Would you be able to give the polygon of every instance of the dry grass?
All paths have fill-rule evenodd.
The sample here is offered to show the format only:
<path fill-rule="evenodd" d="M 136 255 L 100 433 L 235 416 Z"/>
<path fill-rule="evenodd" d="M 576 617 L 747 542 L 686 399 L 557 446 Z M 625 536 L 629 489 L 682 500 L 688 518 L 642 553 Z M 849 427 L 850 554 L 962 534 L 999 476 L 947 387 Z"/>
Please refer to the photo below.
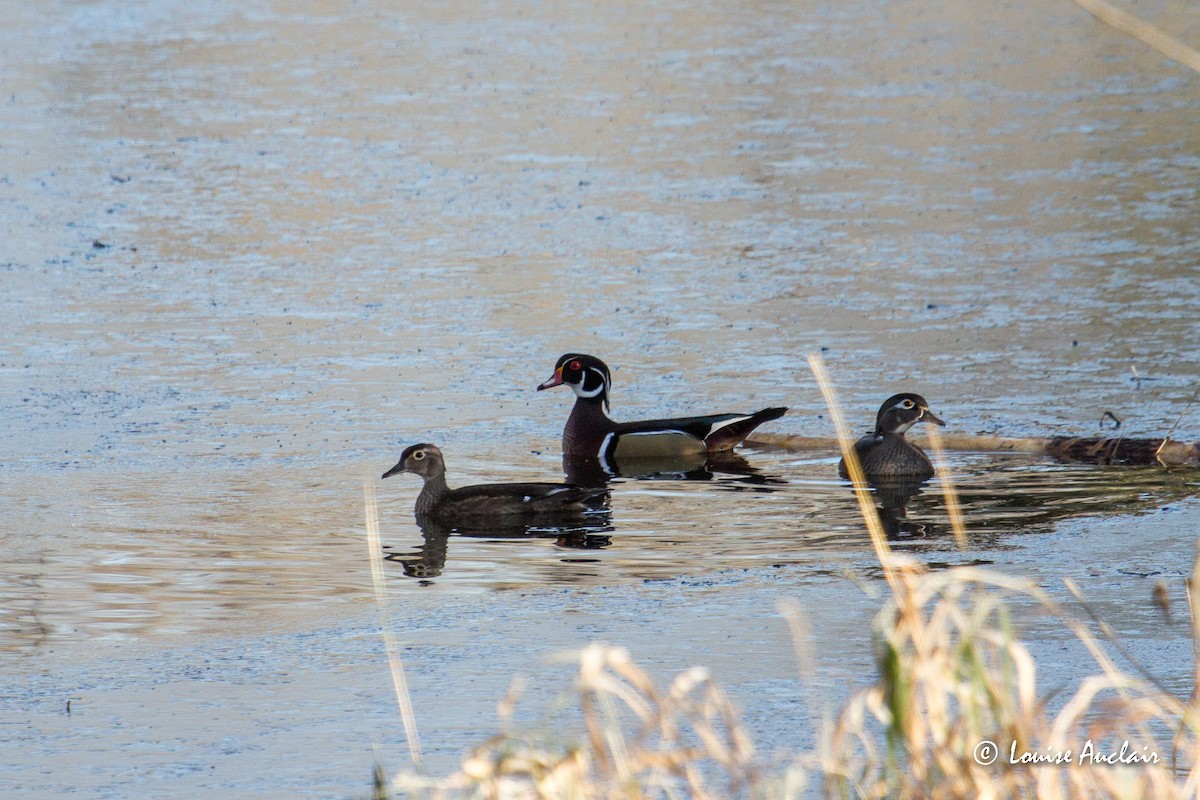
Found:
<path fill-rule="evenodd" d="M 893 597 L 876 618 L 879 678 L 875 685 L 856 694 L 841 711 L 819 768 L 826 795 L 838 797 L 952 798 L 957 797 L 1193 797 L 1197 746 L 1194 701 L 1182 702 L 1147 681 L 1118 671 L 1086 628 L 1063 613 L 1048 597 L 1024 582 L 968 567 L 932 574 L 910 561 L 899 566 L 900 597 Z M 1083 680 L 1055 715 L 1047 711 L 1047 698 L 1038 692 L 1035 660 L 1015 635 L 1008 616 L 1013 595 L 1039 603 L 1075 633 L 1096 658 L 1096 674 Z M 1081 762 L 1088 741 L 1100 755 L 1118 752 L 1125 741 L 1136 755 L 1156 753 L 1158 764 L 1113 766 Z M 1011 756 L 1036 753 L 1047 757 L 1072 752 L 1069 765 L 1011 763 Z M 996 752 L 980 752 L 981 742 L 995 743 Z"/>
<path fill-rule="evenodd" d="M 789 764 L 768 763 L 758 756 L 732 702 L 702 668 L 687 670 L 662 687 L 621 648 L 594 644 L 568 659 L 578 667 L 574 694 L 578 722 L 571 730 L 539 733 L 507 730 L 476 747 L 453 774 L 435 779 L 408 772 L 393 777 L 388 789 L 408 796 L 446 798 L 828 797 L 833 798 L 1179 798 L 1200 796 L 1200 699 L 1179 699 L 1146 678 L 1120 671 L 1087 628 L 1029 582 L 969 567 L 934 572 L 890 550 L 885 536 L 871 536 L 891 592 L 873 625 L 879 676 L 852 696 L 817 734 L 814 752 L 797 754 Z M 1053 697 L 1039 691 L 1035 660 L 1012 628 L 1010 613 L 1036 606 L 1073 633 L 1094 658 L 1094 671 L 1068 695 Z M 801 674 L 811 674 L 806 618 L 796 606 L 782 609 L 794 635 Z M 1089 742 L 1096 757 L 1119 753 L 1125 741 L 1131 754 L 1157 757 L 1157 763 L 1085 763 Z M 1012 754 L 1062 758 L 1069 749 L 1071 763 L 1010 763 Z M 1200 643 L 1200 597 L 1188 591 L 1194 642 Z M 811 360 L 836 420 L 836 401 L 819 360 Z M 501 717 L 508 719 L 517 700 L 516 691 L 501 704 Z M 870 528 L 875 510 L 869 499 L 862 507 Z M 1200 574 L 1199 558 L 1189 588 Z M 1200 659 L 1193 684 L 1200 686 Z"/>
<path fill-rule="evenodd" d="M 405 774 L 393 779 L 394 790 L 435 798 L 452 797 L 522 798 L 526 797 L 633 798 L 654 796 L 725 797 L 743 794 L 762 783 L 753 748 L 730 700 L 701 667 L 678 674 L 668 687 L 660 687 L 646 671 L 637 666 L 623 648 L 593 644 L 571 658 L 578 664 L 577 691 L 582 728 L 560 742 L 565 733 L 512 733 L 496 735 L 467 755 L 458 773 L 436 781 Z M 501 705 L 511 711 L 513 696 Z"/>
<path fill-rule="evenodd" d="M 758 757 L 731 701 L 702 668 L 690 669 L 662 687 L 621 648 L 595 644 L 575 655 L 580 730 L 555 734 L 510 732 L 496 735 L 469 754 L 455 774 L 437 780 L 403 773 L 392 780 L 393 792 L 428 798 L 574 798 L 711 797 L 956 798 L 962 797 L 1169 798 L 1195 797 L 1198 778 L 1196 703 L 1175 698 L 1142 679 L 1118 671 L 1081 624 L 1059 616 L 1097 656 L 1096 674 L 1083 680 L 1055 714 L 1047 710 L 1047 698 L 1038 691 L 1035 660 L 1013 632 L 1008 613 L 1013 596 L 1040 603 L 1053 614 L 1061 613 L 1051 600 L 1023 582 L 966 567 L 929 574 L 916 562 L 896 557 L 896 591 L 876 617 L 875 632 L 879 673 L 877 681 L 854 694 L 822 731 L 815 752 L 800 754 L 787 766 L 769 765 Z M 1081 750 L 1090 740 L 1099 756 L 1119 752 L 1124 741 L 1134 754 L 1157 754 L 1158 764 L 1080 764 Z M 1009 763 L 1010 753 L 1057 754 L 1072 750 L 1071 765 Z M 982 742 L 994 742 L 998 759 L 988 766 L 976 760 Z"/>

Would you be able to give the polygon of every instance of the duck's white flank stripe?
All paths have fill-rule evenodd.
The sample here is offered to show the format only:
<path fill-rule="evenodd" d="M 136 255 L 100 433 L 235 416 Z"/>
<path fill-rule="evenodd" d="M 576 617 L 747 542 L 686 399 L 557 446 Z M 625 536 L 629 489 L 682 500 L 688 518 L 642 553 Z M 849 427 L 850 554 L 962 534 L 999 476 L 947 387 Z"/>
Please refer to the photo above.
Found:
<path fill-rule="evenodd" d="M 695 438 L 692 434 L 676 429 L 662 429 L 658 430 L 627 432 L 621 435 L 627 437 L 640 436 L 680 435 L 690 438 Z M 609 434 L 605 441 L 606 441 L 614 434 Z"/>
<path fill-rule="evenodd" d="M 710 436 L 717 431 L 729 425 L 749 419 L 749 415 L 733 418 L 719 423 L 712 426 L 707 435 Z"/>

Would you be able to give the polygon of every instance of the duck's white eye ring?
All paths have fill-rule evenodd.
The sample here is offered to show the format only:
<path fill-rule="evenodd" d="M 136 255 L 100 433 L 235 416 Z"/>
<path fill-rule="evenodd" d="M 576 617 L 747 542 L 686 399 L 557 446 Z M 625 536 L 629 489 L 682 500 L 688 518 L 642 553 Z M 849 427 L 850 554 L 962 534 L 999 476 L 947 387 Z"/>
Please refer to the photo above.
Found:
<path fill-rule="evenodd" d="M 423 460 L 425 457 L 425 451 L 416 451 L 412 456 L 414 460 Z"/>
<path fill-rule="evenodd" d="M 914 408 L 915 404 L 911 399 L 905 399 L 902 403 L 903 408 L 910 409 Z"/>

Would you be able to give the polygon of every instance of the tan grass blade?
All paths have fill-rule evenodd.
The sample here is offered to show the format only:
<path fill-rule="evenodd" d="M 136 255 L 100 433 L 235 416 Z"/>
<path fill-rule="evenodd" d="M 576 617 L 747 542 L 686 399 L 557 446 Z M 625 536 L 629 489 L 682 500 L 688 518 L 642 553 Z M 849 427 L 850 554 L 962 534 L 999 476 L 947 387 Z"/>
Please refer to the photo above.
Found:
<path fill-rule="evenodd" d="M 834 389 L 823 360 L 819 354 L 813 353 L 806 357 L 823 396 L 836 432 L 838 443 L 852 483 L 854 494 L 858 502 L 879 560 L 894 591 L 898 589 L 895 573 L 895 561 L 870 493 L 866 478 L 853 447 L 854 441 L 844 420 Z"/>
<path fill-rule="evenodd" d="M 1172 744 L 1173 748 L 1172 758 L 1173 764 L 1178 765 L 1180 744 L 1187 730 L 1191 729 L 1194 733 L 1200 726 L 1200 594 L 1197 590 L 1197 582 L 1200 578 L 1200 546 L 1197 555 L 1192 572 L 1185 584 L 1192 634 L 1194 666 L 1193 691 L 1187 702 Z M 1190 760 L 1192 767 L 1185 789 L 1186 794 L 1195 797 L 1200 797 L 1200 736 L 1193 735 L 1194 751 L 1183 756 L 1183 760 Z"/>
<path fill-rule="evenodd" d="M 798 601 L 790 598 L 779 601 L 777 609 L 787 622 L 790 633 L 797 665 L 802 678 L 811 679 L 816 675 L 816 664 L 811 650 L 812 634 L 812 629 L 807 616 L 803 607 Z"/>
<path fill-rule="evenodd" d="M 967 550 L 967 535 L 964 519 L 952 476 L 952 472 L 948 465 L 940 434 L 935 426 L 929 426 L 927 433 L 936 463 L 936 471 L 941 480 L 946 507 L 955 539 L 960 550 Z"/>
<path fill-rule="evenodd" d="M 385 613 L 386 603 L 384 575 L 382 565 L 383 557 L 380 533 L 378 509 L 372 482 L 364 478 L 364 500 L 369 560 L 381 630 L 388 659 L 398 706 L 403 724 L 412 762 L 418 766 L 422 761 L 422 751 L 401 657 Z"/>

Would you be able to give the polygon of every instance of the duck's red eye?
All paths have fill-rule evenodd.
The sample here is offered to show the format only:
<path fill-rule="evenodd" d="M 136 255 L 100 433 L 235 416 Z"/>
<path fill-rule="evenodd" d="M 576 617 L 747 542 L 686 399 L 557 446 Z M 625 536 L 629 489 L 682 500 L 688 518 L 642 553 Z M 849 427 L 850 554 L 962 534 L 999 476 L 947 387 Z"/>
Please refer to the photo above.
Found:
<path fill-rule="evenodd" d="M 580 371 L 582 368 L 582 363 L 578 360 L 572 360 L 567 366 L 568 369 L 572 371 Z"/>

